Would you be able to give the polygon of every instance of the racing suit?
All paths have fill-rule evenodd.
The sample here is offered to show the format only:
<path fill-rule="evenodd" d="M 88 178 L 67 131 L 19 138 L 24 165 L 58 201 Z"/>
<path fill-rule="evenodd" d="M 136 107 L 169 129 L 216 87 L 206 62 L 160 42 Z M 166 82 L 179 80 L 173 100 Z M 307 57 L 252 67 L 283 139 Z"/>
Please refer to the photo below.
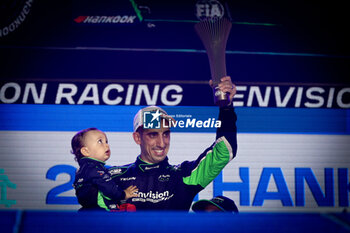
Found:
<path fill-rule="evenodd" d="M 196 194 L 205 188 L 222 170 L 236 154 L 237 146 L 236 135 L 237 131 L 235 122 L 237 117 L 232 106 L 220 108 L 219 116 L 218 120 L 221 120 L 221 127 L 217 129 L 216 141 L 208 148 L 194 161 L 186 161 L 178 165 L 169 165 L 167 157 L 161 162 L 154 164 L 150 164 L 141 160 L 139 155 L 135 162 L 124 166 L 110 167 L 109 172 L 115 182 L 124 189 L 131 185 L 135 185 L 139 188 L 138 197 L 129 198 L 127 202 L 135 205 L 137 210 L 181 210 L 188 211 Z"/>
<path fill-rule="evenodd" d="M 108 211 L 113 210 L 118 210 L 118 206 L 117 203 L 120 203 L 120 200 L 125 199 L 125 192 L 116 185 L 113 181 L 107 170 L 104 166 L 105 162 L 101 161 L 88 157 L 84 157 L 79 160 L 79 168 L 76 174 L 75 179 L 73 186 L 75 188 L 78 201 L 82 206 L 82 210 L 87 209 L 93 209 L 100 210 L 104 209 Z"/>

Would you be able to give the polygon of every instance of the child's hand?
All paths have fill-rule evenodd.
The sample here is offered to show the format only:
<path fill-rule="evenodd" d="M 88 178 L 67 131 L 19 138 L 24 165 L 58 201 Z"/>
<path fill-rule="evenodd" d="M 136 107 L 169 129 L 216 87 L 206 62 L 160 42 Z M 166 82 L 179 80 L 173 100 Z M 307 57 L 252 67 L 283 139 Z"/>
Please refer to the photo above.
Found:
<path fill-rule="evenodd" d="M 132 185 L 130 186 L 124 190 L 125 194 L 125 200 L 126 200 L 132 197 L 136 197 L 138 196 L 137 191 L 138 193 L 138 188 L 135 186 Z"/>

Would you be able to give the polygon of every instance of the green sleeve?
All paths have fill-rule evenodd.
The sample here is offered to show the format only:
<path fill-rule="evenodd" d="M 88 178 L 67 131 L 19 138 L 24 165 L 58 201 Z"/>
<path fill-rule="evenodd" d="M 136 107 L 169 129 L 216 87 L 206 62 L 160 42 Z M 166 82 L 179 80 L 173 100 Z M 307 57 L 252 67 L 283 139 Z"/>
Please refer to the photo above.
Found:
<path fill-rule="evenodd" d="M 206 150 L 197 160 L 192 162 L 188 164 L 187 168 L 190 173 L 183 178 L 183 182 L 188 185 L 199 185 L 204 188 L 213 180 L 219 175 L 222 170 L 229 162 L 233 157 L 233 152 L 231 146 L 228 142 L 225 137 L 219 137 L 213 145 Z"/>

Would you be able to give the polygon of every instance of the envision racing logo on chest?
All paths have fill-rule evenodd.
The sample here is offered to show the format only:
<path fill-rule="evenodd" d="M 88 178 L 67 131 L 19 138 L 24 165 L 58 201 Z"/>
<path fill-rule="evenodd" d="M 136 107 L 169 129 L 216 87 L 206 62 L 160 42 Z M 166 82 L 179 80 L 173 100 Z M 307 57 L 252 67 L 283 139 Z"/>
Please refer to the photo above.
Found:
<path fill-rule="evenodd" d="M 157 192 L 150 191 L 146 193 L 139 191 L 138 193 L 138 197 L 132 198 L 132 201 L 135 202 L 146 202 L 157 203 L 159 202 L 168 200 L 173 197 L 174 194 L 170 194 L 170 192 L 168 191 L 161 192 L 155 191 Z"/>

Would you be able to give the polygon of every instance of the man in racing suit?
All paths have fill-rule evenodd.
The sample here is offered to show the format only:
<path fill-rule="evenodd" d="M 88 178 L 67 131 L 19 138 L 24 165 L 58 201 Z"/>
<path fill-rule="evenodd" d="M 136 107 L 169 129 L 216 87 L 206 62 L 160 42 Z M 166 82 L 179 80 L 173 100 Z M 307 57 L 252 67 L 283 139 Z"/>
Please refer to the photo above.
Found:
<path fill-rule="evenodd" d="M 139 190 L 138 197 L 130 198 L 127 202 L 135 205 L 137 210 L 181 210 L 188 211 L 195 196 L 209 184 L 236 155 L 237 145 L 236 135 L 237 131 L 236 126 L 236 115 L 232 106 L 232 99 L 236 91 L 234 86 L 231 81 L 230 77 L 223 77 L 219 86 L 220 90 L 229 93 L 231 102 L 228 106 L 220 108 L 218 121 L 221 120 L 221 127 L 217 129 L 216 137 L 216 141 L 193 161 L 186 161 L 178 165 L 169 165 L 167 154 L 169 148 L 170 138 L 170 131 L 168 127 L 162 127 L 159 129 L 143 129 L 142 125 L 143 119 L 143 111 L 153 111 L 168 122 L 172 120 L 163 109 L 153 106 L 142 109 L 135 115 L 134 122 L 134 131 L 133 136 L 136 143 L 140 145 L 141 153 L 134 163 L 128 165 L 109 168 L 109 172 L 115 182 L 123 189 L 131 185 L 135 185 Z"/>

